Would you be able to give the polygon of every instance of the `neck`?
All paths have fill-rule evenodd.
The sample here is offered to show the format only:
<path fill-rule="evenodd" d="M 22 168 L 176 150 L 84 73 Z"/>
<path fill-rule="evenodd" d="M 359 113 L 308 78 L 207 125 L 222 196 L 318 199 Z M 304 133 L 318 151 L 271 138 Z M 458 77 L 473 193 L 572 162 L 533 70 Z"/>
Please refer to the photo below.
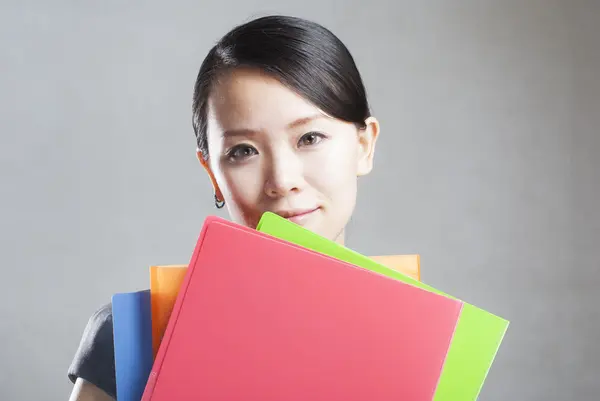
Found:
<path fill-rule="evenodd" d="M 345 246 L 345 229 L 341 229 L 343 230 L 335 237 L 334 242 L 335 242 L 343 246 Z"/>

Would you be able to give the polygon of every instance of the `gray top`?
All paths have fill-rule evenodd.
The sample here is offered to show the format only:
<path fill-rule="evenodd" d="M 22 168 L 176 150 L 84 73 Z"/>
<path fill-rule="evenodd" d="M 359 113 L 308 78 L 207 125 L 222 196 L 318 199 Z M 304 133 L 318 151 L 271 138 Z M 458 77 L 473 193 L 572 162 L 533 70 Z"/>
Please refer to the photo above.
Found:
<path fill-rule="evenodd" d="M 112 306 L 109 302 L 96 311 L 90 318 L 84 331 L 78 348 L 68 371 L 68 377 L 74 384 L 77 378 L 81 378 L 93 384 L 104 391 L 109 395 L 116 399 L 116 382 L 114 352 L 113 333 Z"/>

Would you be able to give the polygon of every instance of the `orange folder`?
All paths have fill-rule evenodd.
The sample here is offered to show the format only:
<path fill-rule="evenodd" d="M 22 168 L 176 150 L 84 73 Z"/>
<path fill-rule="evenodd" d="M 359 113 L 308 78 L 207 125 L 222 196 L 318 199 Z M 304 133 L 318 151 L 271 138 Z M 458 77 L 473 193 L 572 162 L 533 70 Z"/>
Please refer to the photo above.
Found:
<path fill-rule="evenodd" d="M 389 255 L 371 256 L 370 259 L 372 259 L 378 263 L 402 273 L 416 280 L 420 281 L 420 255 L 417 254 L 413 255 Z"/>
<path fill-rule="evenodd" d="M 152 334 L 153 354 L 155 358 L 171 314 L 176 299 L 187 269 L 187 265 L 166 265 L 162 266 L 150 266 L 150 289 L 152 322 Z"/>
<path fill-rule="evenodd" d="M 188 265 L 159 265 L 150 267 L 150 283 L 152 318 L 152 328 L 153 354 L 155 358 L 164 334 L 179 291 L 187 270 Z M 389 267 L 415 279 L 420 281 L 420 259 L 419 255 L 379 255 L 370 258 L 385 266 Z"/>

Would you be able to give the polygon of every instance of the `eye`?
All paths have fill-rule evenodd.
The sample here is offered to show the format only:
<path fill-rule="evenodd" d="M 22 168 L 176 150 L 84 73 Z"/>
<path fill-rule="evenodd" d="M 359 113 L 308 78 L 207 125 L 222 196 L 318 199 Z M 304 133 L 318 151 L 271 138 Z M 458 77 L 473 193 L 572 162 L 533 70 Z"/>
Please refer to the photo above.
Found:
<path fill-rule="evenodd" d="M 326 136 L 322 134 L 317 132 L 310 132 L 303 135 L 298 142 L 299 146 L 312 146 L 317 144 L 321 142 L 325 137 Z"/>
<path fill-rule="evenodd" d="M 259 154 L 254 147 L 247 145 L 237 145 L 230 150 L 227 154 L 228 159 L 232 161 L 241 161 L 257 154 Z"/>

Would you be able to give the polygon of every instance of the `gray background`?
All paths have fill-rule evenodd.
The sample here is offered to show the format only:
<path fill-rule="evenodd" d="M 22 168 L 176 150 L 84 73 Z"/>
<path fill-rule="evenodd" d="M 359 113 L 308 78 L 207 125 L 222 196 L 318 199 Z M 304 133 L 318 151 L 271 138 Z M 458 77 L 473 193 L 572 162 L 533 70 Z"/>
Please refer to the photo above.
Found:
<path fill-rule="evenodd" d="M 187 263 L 205 215 L 214 213 L 210 183 L 196 161 L 190 109 L 192 88 L 197 70 L 210 45 L 231 27 L 252 17 L 274 12 L 290 13 L 322 21 L 345 41 L 357 59 L 382 128 L 373 175 L 362 180 L 358 208 L 349 229 L 349 246 L 368 254 L 421 253 L 423 281 L 511 320 L 511 325 L 479 400 L 597 400 L 600 387 L 598 288 L 600 281 L 600 177 L 600 10 L 600 1 L 515 0 L 481 1 L 265 1 L 89 2 L 3 0 L 0 6 L 1 67 L 0 81 L 1 187 L 0 400 L 66 400 L 71 389 L 66 372 L 89 315 L 114 293 L 147 287 L 149 264 Z"/>

